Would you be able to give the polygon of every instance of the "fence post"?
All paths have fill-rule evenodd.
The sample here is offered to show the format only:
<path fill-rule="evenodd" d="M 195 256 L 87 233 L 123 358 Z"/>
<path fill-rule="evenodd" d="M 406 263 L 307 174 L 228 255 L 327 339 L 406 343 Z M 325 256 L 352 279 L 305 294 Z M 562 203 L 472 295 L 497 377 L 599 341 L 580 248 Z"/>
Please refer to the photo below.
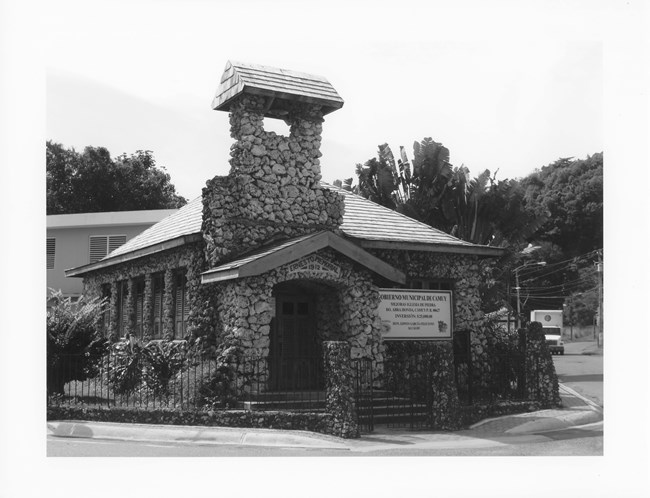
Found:
<path fill-rule="evenodd" d="M 326 412 L 331 415 L 331 422 L 330 429 L 333 434 L 340 437 L 349 438 L 359 437 L 359 431 L 355 412 L 353 379 L 351 365 L 350 344 L 344 341 L 325 341 L 323 345 L 325 374 L 326 378 Z"/>

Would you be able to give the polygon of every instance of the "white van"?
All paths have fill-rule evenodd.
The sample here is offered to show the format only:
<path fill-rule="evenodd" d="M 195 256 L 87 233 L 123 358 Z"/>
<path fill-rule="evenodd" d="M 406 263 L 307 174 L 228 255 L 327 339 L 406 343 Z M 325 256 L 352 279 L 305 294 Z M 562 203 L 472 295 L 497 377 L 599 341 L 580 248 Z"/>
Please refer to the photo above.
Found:
<path fill-rule="evenodd" d="M 562 310 L 533 310 L 531 313 L 531 321 L 541 322 L 544 331 L 547 345 L 551 353 L 564 355 L 564 344 L 562 339 L 563 321 Z"/>

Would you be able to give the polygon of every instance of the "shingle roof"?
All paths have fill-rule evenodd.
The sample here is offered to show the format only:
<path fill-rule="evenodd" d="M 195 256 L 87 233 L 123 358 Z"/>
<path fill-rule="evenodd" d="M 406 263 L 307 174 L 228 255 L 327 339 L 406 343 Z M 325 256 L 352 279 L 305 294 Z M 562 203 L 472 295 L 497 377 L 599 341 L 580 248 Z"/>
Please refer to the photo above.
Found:
<path fill-rule="evenodd" d="M 363 197 L 332 185 L 323 185 L 345 196 L 345 212 L 341 229 L 349 237 L 367 240 L 431 244 L 441 244 L 455 246 L 475 247 L 475 245 L 452 236 L 446 233 L 375 203 Z"/>
<path fill-rule="evenodd" d="M 183 236 L 199 233 L 201 231 L 203 206 L 202 201 L 202 196 L 198 196 L 173 214 L 167 217 L 139 234 L 109 254 L 105 259 L 107 259 L 128 253 L 169 240 Z"/>
<path fill-rule="evenodd" d="M 228 111 L 231 100 L 242 93 L 268 96 L 280 99 L 301 101 L 322 104 L 324 115 L 343 106 L 343 100 L 325 77 L 277 68 L 229 61 L 226 66 L 216 95 L 212 103 L 212 109 Z"/>
<path fill-rule="evenodd" d="M 476 245 L 459 239 L 338 187 L 323 183 L 323 187 L 333 190 L 345 196 L 345 212 L 340 230 L 348 237 L 359 240 L 363 247 L 380 246 L 376 244 L 405 244 L 422 249 L 426 246 L 445 248 L 450 251 L 469 252 L 478 252 L 496 256 L 500 249 Z M 145 254 L 148 248 L 180 237 L 201 234 L 203 198 L 199 196 L 177 211 L 141 233 L 102 259 L 91 268 L 114 259 L 119 262 L 123 256 L 139 251 L 138 257 Z"/>

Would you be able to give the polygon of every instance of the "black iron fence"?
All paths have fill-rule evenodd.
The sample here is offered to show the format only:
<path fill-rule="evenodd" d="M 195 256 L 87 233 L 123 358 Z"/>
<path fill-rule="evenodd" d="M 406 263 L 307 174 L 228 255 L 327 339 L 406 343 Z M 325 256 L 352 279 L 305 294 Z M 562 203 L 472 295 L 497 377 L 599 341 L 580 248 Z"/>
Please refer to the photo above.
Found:
<path fill-rule="evenodd" d="M 374 412 L 373 399 L 375 395 L 373 383 L 373 370 L 372 359 L 368 358 L 356 358 L 351 361 L 357 418 L 357 423 L 361 432 L 372 432 L 374 429 Z"/>
<path fill-rule="evenodd" d="M 68 355 L 59 357 L 57 363 L 48 365 L 48 402 L 54 404 L 82 404 L 92 406 L 111 406 L 147 409 L 167 408 L 182 409 L 218 408 L 260 410 L 321 411 L 325 405 L 324 381 L 322 359 L 311 357 L 274 359 L 259 357 L 228 358 L 203 356 L 177 356 L 173 361 L 147 358 L 142 356 L 111 353 L 95 359 L 85 355 Z"/>

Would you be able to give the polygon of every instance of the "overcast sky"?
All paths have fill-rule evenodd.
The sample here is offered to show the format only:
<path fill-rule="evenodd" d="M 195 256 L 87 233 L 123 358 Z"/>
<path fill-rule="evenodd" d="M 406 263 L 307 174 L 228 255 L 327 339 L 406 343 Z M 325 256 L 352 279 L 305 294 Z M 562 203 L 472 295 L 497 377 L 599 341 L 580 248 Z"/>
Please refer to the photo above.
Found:
<path fill-rule="evenodd" d="M 583 157 L 603 150 L 603 41 L 574 22 L 579 13 L 585 26 L 596 20 L 593 10 L 565 11 L 570 15 L 558 20 L 558 9 L 522 8 L 516 3 L 506 10 L 505 4 L 402 2 L 337 2 L 173 1 L 53 2 L 46 4 L 47 138 L 81 151 L 86 145 L 107 147 L 113 156 L 142 149 L 152 150 L 159 165 L 166 167 L 179 193 L 189 198 L 198 195 L 209 177 L 228 173 L 230 139 L 227 113 L 212 110 L 210 104 L 228 59 L 325 75 L 346 102 L 343 108 L 326 117 L 323 136 L 322 177 L 327 181 L 354 176 L 355 165 L 375 156 L 379 144 L 388 142 L 396 153 L 403 144 L 411 158 L 413 141 L 431 137 L 449 148 L 453 165 L 466 165 L 475 176 L 485 169 L 499 170 L 498 179 L 520 177 L 561 157 Z"/>

